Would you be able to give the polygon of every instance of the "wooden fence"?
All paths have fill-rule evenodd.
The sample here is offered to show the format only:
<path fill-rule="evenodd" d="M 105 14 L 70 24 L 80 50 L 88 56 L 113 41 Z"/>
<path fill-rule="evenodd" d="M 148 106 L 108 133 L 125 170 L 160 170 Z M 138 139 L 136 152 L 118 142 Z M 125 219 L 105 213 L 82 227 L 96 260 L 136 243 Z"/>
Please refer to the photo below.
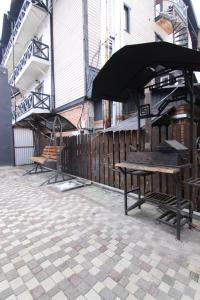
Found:
<path fill-rule="evenodd" d="M 63 170 L 71 174 L 120 189 L 124 189 L 124 180 L 121 174 L 112 170 L 115 168 L 115 163 L 125 161 L 128 151 L 130 151 L 130 145 L 137 147 L 137 131 L 122 131 L 114 133 L 111 132 L 105 133 L 81 135 L 63 138 L 67 148 L 64 150 L 62 162 L 63 164 Z M 153 148 L 165 139 L 175 139 L 188 146 L 190 142 L 189 129 L 189 124 L 185 121 L 178 121 L 168 126 L 153 127 L 152 130 L 151 140 Z M 142 183 L 142 188 L 143 192 L 152 190 L 167 193 L 175 194 L 175 188 L 173 180 L 170 175 L 162 175 L 156 174 L 147 177 Z M 200 211 L 200 197 L 198 191 L 194 190 L 192 197 L 195 210 Z M 137 185 L 137 177 L 128 175 L 128 189 Z M 182 179 L 189 178 L 191 174 L 188 169 L 182 172 Z M 189 197 L 189 190 L 188 186 L 184 185 L 183 190 L 184 197 Z M 145 135 L 143 135 L 143 147 L 145 140 Z M 195 128 L 196 135 L 198 135 L 196 126 Z"/>

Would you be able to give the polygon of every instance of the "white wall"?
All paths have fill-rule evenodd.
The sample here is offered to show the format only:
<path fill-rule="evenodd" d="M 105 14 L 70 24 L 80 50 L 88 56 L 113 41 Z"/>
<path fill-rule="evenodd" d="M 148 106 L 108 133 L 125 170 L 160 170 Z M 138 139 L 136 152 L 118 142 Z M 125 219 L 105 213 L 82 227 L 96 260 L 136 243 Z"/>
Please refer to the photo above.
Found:
<path fill-rule="evenodd" d="M 154 28 L 154 0 L 145 0 L 141 1 L 133 0 L 125 0 L 124 3 L 125 4 L 129 7 L 130 7 L 130 33 L 128 33 L 124 31 L 124 43 L 125 45 L 130 44 L 134 44 L 147 42 L 151 42 L 155 41 Z"/>
<path fill-rule="evenodd" d="M 124 45 L 142 43 L 155 41 L 155 32 L 166 42 L 173 42 L 173 35 L 165 32 L 155 21 L 154 0 L 140 0 L 142 1 L 134 0 L 88 0 L 88 14 L 89 36 L 89 62 L 91 66 L 100 68 L 107 60 L 109 57 L 107 49 L 107 43 L 106 42 L 110 35 L 115 37 L 113 50 L 115 51 Z M 123 7 L 125 3 L 130 9 L 130 34 L 123 30 Z M 99 62 L 99 46 L 101 43 L 101 50 L 100 54 L 101 60 L 101 65 Z"/>
<path fill-rule="evenodd" d="M 49 61 L 51 65 L 51 49 L 50 26 L 50 22 L 49 15 L 47 15 L 42 24 L 42 25 L 36 34 L 36 35 L 39 39 L 42 35 L 42 43 L 49 45 Z M 44 82 L 44 93 L 47 94 L 51 95 L 51 68 L 49 64 L 49 67 L 47 71 L 43 74 L 42 73 L 40 78 L 37 79 L 41 82 Z M 37 84 L 38 83 L 33 83 L 32 90 L 34 90 Z"/>
<path fill-rule="evenodd" d="M 57 0 L 54 5 L 54 57 L 55 79 L 55 98 L 56 108 L 84 96 L 85 90 L 84 82 L 85 82 L 84 58 L 83 37 L 83 17 L 82 0 Z"/>
<path fill-rule="evenodd" d="M 99 0 L 93 1 L 95 0 L 88 0 L 88 37 L 89 57 L 89 65 L 95 68 L 100 68 L 101 64 L 101 54 L 100 56 L 101 50 L 101 1 Z"/>
<path fill-rule="evenodd" d="M 172 35 L 168 35 L 162 28 L 155 23 L 154 16 L 154 0 L 144 0 L 140 1 L 134 0 L 117 0 L 119 1 L 111 0 L 88 0 L 88 27 L 89 49 L 89 65 L 96 68 L 101 68 L 109 58 L 107 46 L 108 46 L 108 39 L 110 36 L 114 36 L 113 47 L 113 53 L 125 45 L 156 41 L 155 40 L 155 34 L 156 32 L 166 41 L 172 42 Z M 130 34 L 123 30 L 123 8 L 125 3 L 130 9 Z"/>

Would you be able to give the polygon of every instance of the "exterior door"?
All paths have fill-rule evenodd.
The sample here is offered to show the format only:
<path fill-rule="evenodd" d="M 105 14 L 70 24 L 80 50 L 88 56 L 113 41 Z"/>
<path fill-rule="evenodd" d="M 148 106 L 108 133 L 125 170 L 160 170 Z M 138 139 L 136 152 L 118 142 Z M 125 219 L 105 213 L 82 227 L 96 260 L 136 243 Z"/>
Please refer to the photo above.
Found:
<path fill-rule="evenodd" d="M 14 143 L 15 161 L 15 165 L 18 166 L 22 165 L 31 164 L 32 162 L 30 158 L 33 156 L 34 151 L 33 134 L 32 130 L 31 130 L 27 128 L 14 128 Z"/>

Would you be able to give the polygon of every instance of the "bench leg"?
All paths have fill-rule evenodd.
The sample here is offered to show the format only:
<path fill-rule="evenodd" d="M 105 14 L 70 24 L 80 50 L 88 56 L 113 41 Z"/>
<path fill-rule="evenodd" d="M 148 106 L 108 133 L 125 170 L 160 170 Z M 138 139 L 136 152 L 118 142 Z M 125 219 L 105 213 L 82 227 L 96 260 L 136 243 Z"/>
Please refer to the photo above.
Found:
<path fill-rule="evenodd" d="M 34 167 L 30 170 L 26 171 L 23 175 L 23 176 L 27 175 L 31 175 L 36 174 L 50 172 L 55 170 L 42 166 L 44 165 L 38 164 L 34 164 Z M 38 166 L 40 169 L 41 170 L 38 170 Z"/>
<path fill-rule="evenodd" d="M 40 184 L 40 186 L 42 186 L 46 184 L 51 184 L 67 181 L 72 179 L 76 177 L 73 176 L 68 174 L 66 174 L 62 172 L 56 172 L 56 174 L 55 174 Z M 67 177 L 67 178 L 65 177 L 66 175 Z"/>

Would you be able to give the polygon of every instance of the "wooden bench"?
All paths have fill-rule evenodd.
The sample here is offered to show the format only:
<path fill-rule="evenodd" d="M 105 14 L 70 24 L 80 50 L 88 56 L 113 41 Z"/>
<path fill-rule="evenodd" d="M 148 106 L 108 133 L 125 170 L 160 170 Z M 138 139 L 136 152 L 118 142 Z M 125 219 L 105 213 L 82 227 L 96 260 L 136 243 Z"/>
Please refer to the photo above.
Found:
<path fill-rule="evenodd" d="M 56 162 L 59 154 L 61 153 L 64 147 L 62 146 L 45 146 L 45 147 L 42 152 L 41 156 L 32 156 L 31 159 L 33 162 L 39 165 L 44 165 L 47 161 L 52 162 Z"/>
<path fill-rule="evenodd" d="M 59 159 L 59 155 L 60 157 L 62 151 L 64 150 L 65 146 L 45 146 L 40 156 L 32 156 L 31 159 L 34 164 L 34 167 L 30 170 L 26 172 L 23 176 L 26 175 L 36 174 L 39 173 L 50 172 L 50 171 L 54 173 L 51 177 L 47 179 L 39 185 L 41 186 L 45 184 L 50 184 L 70 180 L 74 178 L 74 176 L 67 174 L 62 171 L 61 161 Z M 48 162 L 54 162 L 56 163 L 56 167 L 55 169 L 46 165 L 44 165 Z"/>
<path fill-rule="evenodd" d="M 64 146 L 45 146 L 42 152 L 41 156 L 33 156 L 32 155 L 31 160 L 34 164 L 34 167 L 30 170 L 25 173 L 24 175 L 29 174 L 43 173 L 44 172 L 54 171 L 55 170 L 49 167 L 43 165 L 48 162 L 53 162 L 57 163 L 58 162 L 58 158 L 64 148 Z M 39 167 L 39 171 L 38 169 Z"/>

